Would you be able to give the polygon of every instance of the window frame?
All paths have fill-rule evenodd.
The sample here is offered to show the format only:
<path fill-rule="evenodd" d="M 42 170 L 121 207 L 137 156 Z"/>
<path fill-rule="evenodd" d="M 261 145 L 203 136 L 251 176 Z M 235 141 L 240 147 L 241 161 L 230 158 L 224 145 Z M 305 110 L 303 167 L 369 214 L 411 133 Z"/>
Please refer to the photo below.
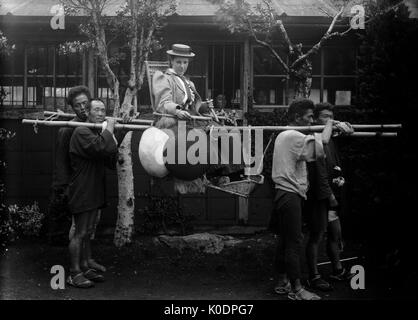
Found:
<path fill-rule="evenodd" d="M 351 79 L 355 79 L 355 90 L 353 92 L 356 98 L 358 94 L 358 77 L 357 73 L 358 69 L 358 62 L 355 58 L 355 69 L 352 74 L 336 75 L 329 75 L 325 74 L 325 51 L 330 48 L 347 48 L 354 49 L 356 58 L 358 54 L 358 46 L 345 46 L 331 45 L 329 46 L 325 46 L 321 49 L 319 53 L 320 57 L 320 74 L 312 74 L 312 80 L 319 79 L 320 83 L 320 102 L 324 102 L 324 89 L 325 79 L 336 79 L 340 78 Z M 287 76 L 284 73 L 282 74 L 267 75 L 257 74 L 254 73 L 254 50 L 257 48 L 263 48 L 261 45 L 253 44 L 251 46 L 251 51 L 250 68 L 251 72 L 250 83 L 250 88 L 252 95 L 254 92 L 254 82 L 255 78 L 259 77 L 263 77 L 282 78 Z M 253 97 L 252 109 L 274 109 L 287 108 L 288 106 L 286 99 L 289 89 L 290 80 L 287 77 L 283 96 L 284 104 L 280 105 L 276 104 L 270 104 L 266 105 L 256 104 Z M 276 48 L 284 48 L 281 46 L 273 46 Z M 339 105 L 336 107 L 343 107 L 347 105 Z M 286 58 L 286 63 L 288 63 L 288 55 Z M 349 105 L 352 106 L 353 104 Z"/>
<path fill-rule="evenodd" d="M 74 75 L 64 74 L 58 74 L 57 67 L 59 51 L 59 43 L 21 43 L 19 44 L 23 49 L 23 74 L 2 74 L 2 78 L 6 79 L 10 78 L 23 77 L 23 83 L 22 90 L 23 90 L 21 103 L 13 103 L 13 89 L 12 92 L 12 103 L 7 105 L 3 104 L 2 108 L 3 110 L 24 109 L 32 109 L 37 110 L 39 109 L 48 110 L 48 105 L 45 98 L 53 98 L 52 103 L 55 110 L 57 107 L 57 99 L 62 98 L 62 97 L 57 96 L 57 89 L 64 89 L 65 95 L 70 87 L 57 87 L 58 81 L 60 79 L 80 79 L 82 84 L 86 84 L 86 77 L 85 73 L 86 65 L 86 53 L 78 53 L 81 59 L 80 72 Z M 49 50 L 52 49 L 52 72 L 47 74 L 42 74 L 30 73 L 28 59 L 30 58 L 29 51 L 32 48 L 36 49 L 41 48 L 45 48 L 48 53 L 47 59 L 50 59 L 49 55 Z M 37 86 L 29 86 L 28 83 L 32 80 L 36 82 L 37 79 L 52 79 L 52 86 L 43 86 L 43 91 L 41 97 L 42 101 L 39 105 L 37 102 L 38 98 L 35 94 L 36 100 L 29 100 L 29 88 L 37 88 Z M 46 88 L 52 88 L 52 96 L 45 96 Z M 14 56 L 12 56 L 13 64 L 16 61 Z M 36 93 L 36 89 L 31 91 Z M 11 86 L 15 88 L 19 86 Z"/>

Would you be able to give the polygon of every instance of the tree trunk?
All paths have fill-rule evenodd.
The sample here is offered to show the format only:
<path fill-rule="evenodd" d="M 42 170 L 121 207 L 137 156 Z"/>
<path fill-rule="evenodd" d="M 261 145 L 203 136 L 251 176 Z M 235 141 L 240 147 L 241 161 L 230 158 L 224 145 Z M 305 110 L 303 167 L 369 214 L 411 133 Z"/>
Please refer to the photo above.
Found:
<path fill-rule="evenodd" d="M 126 135 L 121 145 L 120 144 L 117 164 L 118 186 L 118 194 L 119 198 L 118 207 L 118 215 L 114 237 L 114 243 L 116 247 L 121 247 L 130 243 L 131 243 L 134 229 L 134 216 L 135 204 L 134 185 L 132 163 L 131 141 L 132 135 L 132 130 L 126 134 Z"/>
<path fill-rule="evenodd" d="M 134 188 L 134 180 L 132 162 L 132 150 L 131 152 L 132 130 L 125 135 L 124 139 L 119 148 L 119 151 L 117 164 L 118 186 L 118 215 L 114 237 L 114 243 L 117 248 L 131 243 L 134 230 L 135 199 Z M 130 113 L 133 111 L 131 102 L 136 103 L 136 89 L 127 88 L 123 102 L 119 114 Z"/>
<path fill-rule="evenodd" d="M 302 79 L 295 79 L 294 84 L 295 82 L 294 91 L 294 99 L 299 98 L 309 98 L 311 89 L 312 82 L 312 78 L 310 77 Z"/>

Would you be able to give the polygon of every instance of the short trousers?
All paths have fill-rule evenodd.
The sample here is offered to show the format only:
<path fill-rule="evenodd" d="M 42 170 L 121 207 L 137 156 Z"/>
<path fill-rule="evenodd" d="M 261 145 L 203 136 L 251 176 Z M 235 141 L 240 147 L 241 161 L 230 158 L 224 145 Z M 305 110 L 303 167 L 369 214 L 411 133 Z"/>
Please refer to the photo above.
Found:
<path fill-rule="evenodd" d="M 329 223 L 339 219 L 338 215 L 336 210 L 329 210 L 328 213 L 328 221 Z"/>
<path fill-rule="evenodd" d="M 329 202 L 327 198 L 322 200 L 310 200 L 306 202 L 305 211 L 305 216 L 309 232 L 323 233 L 327 230 L 328 218 Z"/>

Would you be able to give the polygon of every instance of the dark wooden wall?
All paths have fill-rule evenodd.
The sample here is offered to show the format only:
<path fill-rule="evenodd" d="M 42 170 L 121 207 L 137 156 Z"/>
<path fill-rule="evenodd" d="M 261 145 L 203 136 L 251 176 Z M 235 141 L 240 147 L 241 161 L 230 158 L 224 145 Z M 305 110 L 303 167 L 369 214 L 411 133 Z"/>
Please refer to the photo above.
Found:
<path fill-rule="evenodd" d="M 3 178 L 6 186 L 6 200 L 8 204 L 14 204 L 26 205 L 38 201 L 41 211 L 46 212 L 52 179 L 55 145 L 58 128 L 39 127 L 37 135 L 31 125 L 22 125 L 20 120 L 0 120 L 0 126 L 16 133 L 15 137 L 0 146 L 2 157 L 8 164 Z M 184 213 L 194 216 L 193 222 L 200 225 L 217 225 L 221 226 L 238 224 L 239 208 L 238 197 L 215 190 L 208 190 L 206 194 L 200 195 L 191 194 L 180 196 L 180 202 Z M 272 192 L 269 186 L 265 184 L 256 188 L 249 201 L 249 225 L 263 226 L 267 225 L 270 214 Z M 151 177 L 145 172 L 140 163 L 138 153 L 138 146 L 141 133 L 136 131 L 133 136 L 132 146 L 136 209 L 140 209 L 147 205 L 147 200 L 143 195 L 151 192 Z M 104 211 L 102 222 L 105 227 L 114 227 L 117 215 L 117 179 L 116 172 L 109 170 L 107 178 L 107 186 L 109 207 Z"/>

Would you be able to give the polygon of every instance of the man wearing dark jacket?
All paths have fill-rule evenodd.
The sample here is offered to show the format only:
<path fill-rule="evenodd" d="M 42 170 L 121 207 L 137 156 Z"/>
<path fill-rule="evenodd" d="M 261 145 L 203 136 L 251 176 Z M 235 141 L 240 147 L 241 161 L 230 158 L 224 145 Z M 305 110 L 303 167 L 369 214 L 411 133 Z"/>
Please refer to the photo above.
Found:
<path fill-rule="evenodd" d="M 309 239 L 307 243 L 306 250 L 307 262 L 310 275 L 308 281 L 311 288 L 327 291 L 332 290 L 332 286 L 322 278 L 318 270 L 318 248 L 324 232 L 328 230 L 327 237 L 327 253 L 331 260 L 334 272 L 330 277 L 336 280 L 344 280 L 350 278 L 350 273 L 342 267 L 340 260 L 341 229 L 340 222 L 338 215 L 341 190 L 344 180 L 341 170 L 341 164 L 334 140 L 331 138 L 326 146 L 324 146 L 325 158 L 312 163 L 308 163 L 308 175 L 310 188 L 308 194 L 308 199 L 306 205 L 306 211 L 309 233 Z M 314 113 L 315 122 L 319 125 L 324 125 L 330 120 L 334 120 L 333 111 L 333 105 L 326 103 L 320 103 L 315 106 Z M 349 134 L 354 131 L 348 123 L 341 123 L 335 122 L 341 127 L 340 131 Z"/>
<path fill-rule="evenodd" d="M 75 229 L 69 245 L 71 263 L 69 276 L 67 282 L 76 287 L 85 288 L 94 286 L 93 281 L 97 282 L 104 281 L 104 277 L 88 265 L 88 257 L 91 253 L 90 237 L 93 232 L 98 210 L 106 206 L 106 192 L 105 187 L 106 167 L 115 168 L 115 164 L 118 147 L 118 143 L 113 133 L 116 119 L 108 119 L 105 127 L 102 132 L 85 127 L 77 127 L 74 131 L 70 141 L 70 158 L 72 171 L 69 186 L 69 209 L 74 218 Z M 89 105 L 87 122 L 94 123 L 103 123 L 105 119 L 105 104 L 99 100 L 92 100 Z"/>
<path fill-rule="evenodd" d="M 68 244 L 68 234 L 71 224 L 71 215 L 68 209 L 68 186 L 71 174 L 71 170 L 69 152 L 69 147 L 70 141 L 74 128 L 65 127 L 59 129 L 57 136 L 55 151 L 55 160 L 53 172 L 53 176 L 52 189 L 48 213 L 48 231 L 47 235 L 48 239 L 51 244 Z M 91 97 L 89 89 L 84 86 L 77 86 L 70 89 L 68 93 L 67 102 L 77 116 L 71 121 L 81 122 L 85 122 L 87 118 L 87 106 Z"/>
<path fill-rule="evenodd" d="M 74 224 L 71 226 L 72 215 L 68 206 L 68 196 L 69 192 L 68 188 L 72 171 L 70 161 L 69 147 L 71 137 L 74 131 L 73 127 L 64 127 L 59 129 L 56 143 L 55 162 L 53 174 L 52 193 L 49 207 L 48 224 L 48 236 L 50 244 L 59 244 L 68 245 L 68 238 L 72 238 Z M 67 102 L 71 107 L 76 115 L 76 117 L 70 121 L 79 122 L 85 122 L 87 119 L 87 109 L 91 99 L 91 95 L 89 89 L 85 86 L 77 86 L 70 89 L 68 93 Z M 102 265 L 96 262 L 89 253 L 88 260 L 89 267 L 103 272 L 107 269 Z"/>

